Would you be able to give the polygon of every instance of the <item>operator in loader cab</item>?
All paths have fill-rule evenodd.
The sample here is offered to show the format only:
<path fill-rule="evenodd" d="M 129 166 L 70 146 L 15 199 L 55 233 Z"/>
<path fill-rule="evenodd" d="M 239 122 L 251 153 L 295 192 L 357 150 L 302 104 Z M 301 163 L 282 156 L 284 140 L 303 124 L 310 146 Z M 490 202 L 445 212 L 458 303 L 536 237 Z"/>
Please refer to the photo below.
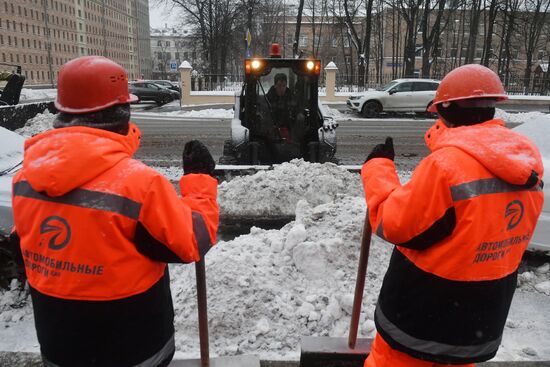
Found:
<path fill-rule="evenodd" d="M 44 366 L 168 366 L 175 352 L 174 317 L 167 263 L 187 263 L 199 261 L 215 242 L 218 223 L 217 180 L 211 177 L 215 164 L 204 144 L 197 141 L 188 142 L 183 149 L 184 176 L 180 180 L 181 199 L 168 179 L 132 157 L 139 146 L 141 134 L 137 126 L 130 122 L 130 103 L 137 98 L 128 92 L 127 74 L 121 66 L 102 56 L 86 56 L 69 61 L 59 70 L 57 95 L 55 105 L 60 112 L 54 122 L 54 129 L 26 140 L 23 167 L 13 179 L 13 207 L 15 232 L 19 239 L 32 299 L 36 329 Z"/>
<path fill-rule="evenodd" d="M 543 165 L 538 148 L 527 137 L 506 128 L 502 120 L 494 118 L 496 102 L 507 99 L 501 81 L 493 71 L 481 65 L 464 65 L 447 74 L 438 88 L 431 110 L 438 113 L 440 118 L 426 133 L 425 140 L 431 152 L 417 167 L 408 183 L 401 185 L 395 168 L 392 138 L 374 148 L 367 158 L 361 173 L 373 232 L 395 246 L 380 292 L 375 315 L 377 332 L 370 354 L 365 362 L 365 367 L 428 367 L 454 365 L 470 366 L 494 357 L 501 343 L 504 326 L 516 286 L 518 266 L 532 235 L 543 205 Z"/>
<path fill-rule="evenodd" d="M 269 101 L 275 126 L 280 129 L 279 130 L 283 138 L 288 138 L 289 136 L 291 105 L 291 92 L 287 85 L 288 83 L 286 74 L 282 73 L 277 73 L 274 78 L 274 85 L 271 86 L 267 94 L 267 98 Z"/>

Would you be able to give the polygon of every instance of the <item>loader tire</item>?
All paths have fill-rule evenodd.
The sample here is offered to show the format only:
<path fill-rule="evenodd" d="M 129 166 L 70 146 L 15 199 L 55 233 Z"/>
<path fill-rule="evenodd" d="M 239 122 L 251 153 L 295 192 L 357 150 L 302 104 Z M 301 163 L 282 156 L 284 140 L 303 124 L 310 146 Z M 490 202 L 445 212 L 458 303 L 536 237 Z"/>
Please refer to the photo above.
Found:
<path fill-rule="evenodd" d="M 224 142 L 223 151 L 223 155 L 220 157 L 219 162 L 220 164 L 231 165 L 237 164 L 238 162 L 235 156 L 233 145 L 231 140 L 225 140 Z"/>

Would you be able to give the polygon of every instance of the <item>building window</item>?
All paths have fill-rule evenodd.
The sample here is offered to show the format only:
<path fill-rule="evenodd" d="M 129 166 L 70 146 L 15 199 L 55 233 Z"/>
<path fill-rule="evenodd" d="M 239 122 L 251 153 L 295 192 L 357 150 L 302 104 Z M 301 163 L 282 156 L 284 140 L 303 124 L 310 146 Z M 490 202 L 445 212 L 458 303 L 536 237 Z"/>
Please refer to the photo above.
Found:
<path fill-rule="evenodd" d="M 165 46 L 170 47 L 170 41 L 166 41 L 165 44 Z"/>
<path fill-rule="evenodd" d="M 307 47 L 308 45 L 308 35 L 300 35 L 299 42 L 299 47 Z"/>

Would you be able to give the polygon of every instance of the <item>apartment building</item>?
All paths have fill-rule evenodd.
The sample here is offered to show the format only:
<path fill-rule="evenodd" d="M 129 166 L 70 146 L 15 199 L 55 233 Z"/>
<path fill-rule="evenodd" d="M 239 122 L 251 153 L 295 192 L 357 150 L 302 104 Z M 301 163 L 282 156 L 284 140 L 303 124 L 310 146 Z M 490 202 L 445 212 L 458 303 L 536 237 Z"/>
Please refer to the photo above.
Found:
<path fill-rule="evenodd" d="M 100 55 L 105 56 L 121 64 L 128 72 L 131 78 L 150 74 L 150 49 L 143 44 L 149 44 L 149 34 L 142 29 L 149 29 L 148 0 L 0 0 L 0 68 L 9 70 L 21 65 L 22 72 L 26 77 L 26 84 L 55 84 L 59 67 L 69 60 L 79 56 L 90 55 Z"/>
<path fill-rule="evenodd" d="M 197 67 L 200 61 L 200 52 L 198 52 L 198 45 L 191 31 L 186 29 L 176 29 L 165 26 L 164 28 L 157 28 L 151 29 L 150 40 L 152 79 L 177 80 L 179 76 L 178 66 L 184 61 L 188 61 L 192 66 Z"/>

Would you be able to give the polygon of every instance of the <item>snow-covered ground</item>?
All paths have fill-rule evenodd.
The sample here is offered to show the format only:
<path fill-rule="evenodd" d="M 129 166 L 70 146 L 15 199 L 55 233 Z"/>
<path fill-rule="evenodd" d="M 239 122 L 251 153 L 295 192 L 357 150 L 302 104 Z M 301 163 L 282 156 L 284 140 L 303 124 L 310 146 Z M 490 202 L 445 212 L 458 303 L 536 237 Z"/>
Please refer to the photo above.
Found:
<path fill-rule="evenodd" d="M 207 272 L 211 350 L 213 354 L 255 353 L 262 358 L 297 359 L 299 355 L 299 339 L 301 335 L 345 336 L 348 330 L 362 227 L 366 208 L 359 177 L 331 164 L 312 164 L 298 160 L 255 175 L 238 177 L 219 186 L 219 205 L 225 214 L 266 216 L 294 214 L 296 219 L 278 230 L 251 229 L 249 234 L 218 243 L 207 256 Z M 550 360 L 550 262 L 521 273 L 516 293 L 506 325 L 503 342 L 495 360 Z M 32 309 L 27 292 L 13 282 L 10 290 L 0 292 L 0 351 L 22 351 L 39 352 L 33 321 Z M 175 313 L 177 357 L 199 356 L 194 268 L 190 265 L 171 265 L 171 274 Z M 389 260 L 391 245 L 373 236 L 359 332 L 363 336 L 372 337 L 374 332 L 373 314 L 378 292 Z M 31 120 L 19 133 L 28 137 L 50 128 L 54 115 L 45 112 Z M 182 175 L 181 168 L 157 168 L 169 178 L 176 180 Z M 410 178 L 410 172 L 399 172 L 402 184 Z M 523 115 L 521 123 L 535 117 Z M 539 119 L 541 123 L 549 123 L 547 119 Z"/>
<path fill-rule="evenodd" d="M 206 255 L 211 353 L 218 355 L 231 355 L 237 353 L 254 353 L 263 358 L 298 359 L 300 335 L 346 336 L 348 330 L 362 227 L 366 208 L 359 178 L 331 164 L 321 165 L 294 160 L 273 170 L 238 178 L 220 186 L 220 202 L 222 209 L 242 213 L 295 213 L 296 219 L 279 230 L 265 230 L 253 227 L 249 234 L 219 243 Z M 550 360 L 550 305 L 550 262 L 521 274 L 497 360 Z M 170 265 L 175 312 L 177 357 L 199 356 L 195 282 L 193 265 Z M 20 291 L 14 281 L 13 290 L 0 292 L 0 350 L 39 352 L 33 325 L 32 308 L 25 291 Z M 373 236 L 359 331 L 361 336 L 372 337 L 374 332 L 373 315 L 377 297 L 392 248 L 379 238 Z M 409 179 L 409 172 L 399 174 L 403 183 Z M 175 169 L 170 173 L 177 176 L 179 170 Z"/>
<path fill-rule="evenodd" d="M 35 89 L 23 88 L 21 92 L 20 100 L 23 101 L 41 99 L 55 99 L 55 98 L 57 94 L 57 89 Z"/>

